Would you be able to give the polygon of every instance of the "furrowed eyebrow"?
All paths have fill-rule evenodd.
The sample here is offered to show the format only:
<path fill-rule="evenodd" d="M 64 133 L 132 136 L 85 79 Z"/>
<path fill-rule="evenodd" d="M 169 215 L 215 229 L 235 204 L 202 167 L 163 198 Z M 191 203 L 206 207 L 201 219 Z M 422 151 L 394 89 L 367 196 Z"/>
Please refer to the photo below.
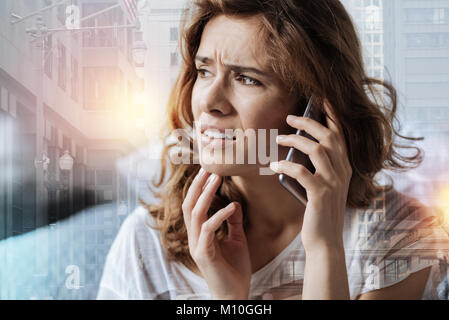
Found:
<path fill-rule="evenodd" d="M 253 72 L 254 73 L 263 76 L 267 76 L 267 74 L 255 68 L 250 67 L 246 67 L 242 66 L 225 64 L 224 66 L 229 69 L 237 73 Z M 209 58 L 201 56 L 196 56 L 194 60 L 199 61 L 203 63 L 209 63 L 213 60 Z"/>

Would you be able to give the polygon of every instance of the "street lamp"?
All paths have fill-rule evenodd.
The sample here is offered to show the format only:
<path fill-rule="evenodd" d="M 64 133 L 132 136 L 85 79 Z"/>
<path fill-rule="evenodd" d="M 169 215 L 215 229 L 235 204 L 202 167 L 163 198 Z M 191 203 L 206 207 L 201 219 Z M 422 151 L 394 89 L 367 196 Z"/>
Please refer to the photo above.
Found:
<path fill-rule="evenodd" d="M 27 28 L 26 31 L 29 35 L 39 40 L 47 34 L 48 29 L 41 15 L 37 15 L 35 19 L 35 23 L 31 28 Z"/>
<path fill-rule="evenodd" d="M 63 191 L 68 192 L 69 190 L 69 179 L 70 171 L 72 170 L 74 161 L 69 152 L 69 151 L 66 150 L 59 160 L 59 167 L 61 171 L 62 175 Z M 68 194 L 64 195 L 68 198 Z"/>
<path fill-rule="evenodd" d="M 72 170 L 74 162 L 74 160 L 71 156 L 68 150 L 65 150 L 63 156 L 60 157 L 59 162 L 59 167 L 61 171 L 65 171 L 67 172 Z"/>
<path fill-rule="evenodd" d="M 65 210 L 68 210 L 71 214 L 72 210 L 72 203 L 70 195 L 70 172 L 73 168 L 74 160 L 71 156 L 68 150 L 66 150 L 59 160 L 59 167 L 61 171 L 62 179 L 62 192 L 63 202 L 65 205 Z"/>
<path fill-rule="evenodd" d="M 137 42 L 136 40 L 132 48 L 132 54 L 135 66 L 138 68 L 140 68 L 144 67 L 145 59 L 146 58 L 147 46 L 143 40 L 138 40 Z"/>
<path fill-rule="evenodd" d="M 45 153 L 43 153 L 42 158 L 42 160 L 35 159 L 34 164 L 36 169 L 37 169 L 39 164 L 43 164 L 42 165 L 44 172 L 47 172 L 48 168 L 49 163 L 50 165 L 50 160 Z"/>
<path fill-rule="evenodd" d="M 45 46 L 44 44 L 48 29 L 44 22 L 43 17 L 39 15 L 35 18 L 33 26 L 25 30 L 30 37 L 30 42 L 33 46 L 33 57 L 36 61 L 33 61 L 35 68 L 34 72 L 35 76 L 35 117 L 34 121 L 35 127 L 35 143 L 36 159 L 35 164 L 37 169 L 35 174 L 36 188 L 35 192 L 36 218 L 36 225 L 39 226 L 45 225 L 48 223 L 46 213 L 43 209 L 44 207 L 44 175 L 50 161 L 46 159 L 42 137 L 45 131 L 44 125 L 45 121 L 44 119 L 43 84 L 43 70 L 45 62 L 44 57 Z M 38 169 L 37 164 L 39 164 L 42 163 L 42 169 Z"/>

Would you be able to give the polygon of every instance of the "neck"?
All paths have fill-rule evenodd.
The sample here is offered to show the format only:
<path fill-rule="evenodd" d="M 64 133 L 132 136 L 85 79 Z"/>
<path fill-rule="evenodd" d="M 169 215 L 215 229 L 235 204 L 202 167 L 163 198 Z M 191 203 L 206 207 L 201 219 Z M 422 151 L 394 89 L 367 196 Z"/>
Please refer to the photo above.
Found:
<path fill-rule="evenodd" d="M 249 221 L 249 227 L 248 232 L 262 234 L 275 237 L 288 228 L 297 228 L 301 226 L 305 208 L 303 204 L 298 201 L 281 186 L 278 179 L 278 175 L 265 176 L 257 174 L 245 176 L 233 176 L 232 180 L 243 194 L 247 204 L 247 213 Z"/>

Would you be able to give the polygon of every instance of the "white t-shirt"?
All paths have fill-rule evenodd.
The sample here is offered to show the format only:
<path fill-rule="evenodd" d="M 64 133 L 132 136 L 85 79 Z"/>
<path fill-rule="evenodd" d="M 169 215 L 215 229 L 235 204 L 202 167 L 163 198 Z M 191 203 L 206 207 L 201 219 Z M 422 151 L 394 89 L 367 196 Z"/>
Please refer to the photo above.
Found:
<path fill-rule="evenodd" d="M 410 274 L 431 266 L 431 271 L 422 299 L 437 299 L 437 286 L 442 283 L 440 261 L 437 256 L 438 249 L 449 248 L 447 234 L 438 226 L 435 214 L 415 200 L 393 191 L 374 201 L 374 205 L 367 209 L 346 209 L 344 239 L 346 262 L 351 300 L 363 293 L 392 285 L 406 279 Z M 155 220 L 144 207 L 138 207 L 124 222 L 108 254 L 101 281 L 97 299 L 211 299 L 206 281 L 180 263 L 167 259 L 159 238 L 160 232 L 152 228 L 155 224 Z M 252 275 L 249 299 L 300 299 L 304 274 L 305 254 L 300 234 L 275 258 Z"/>

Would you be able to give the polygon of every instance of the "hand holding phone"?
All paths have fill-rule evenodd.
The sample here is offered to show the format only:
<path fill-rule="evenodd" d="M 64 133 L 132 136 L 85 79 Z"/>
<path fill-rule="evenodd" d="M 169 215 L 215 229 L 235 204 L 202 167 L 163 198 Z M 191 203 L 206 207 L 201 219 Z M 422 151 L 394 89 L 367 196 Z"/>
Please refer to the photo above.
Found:
<path fill-rule="evenodd" d="M 295 179 L 282 173 L 279 177 L 279 180 L 282 186 L 287 190 L 299 201 L 305 205 L 307 204 L 307 193 L 303 186 Z M 288 161 L 300 164 L 307 168 L 311 173 L 315 173 L 315 168 L 312 163 L 310 159 L 307 155 L 300 151 L 294 148 L 290 148 L 289 152 L 287 156 L 286 161 Z M 312 95 L 304 112 L 303 117 L 307 117 L 317 121 L 326 127 L 326 118 L 324 113 L 316 105 L 314 96 Z M 316 142 L 319 142 L 317 140 L 304 131 L 298 130 L 296 134 L 302 136 L 306 137 Z"/>
<path fill-rule="evenodd" d="M 273 162 L 269 167 L 279 174 L 285 174 L 279 178 L 282 185 L 299 201 L 305 205 L 301 231 L 301 239 L 306 253 L 319 252 L 323 250 L 330 250 L 344 254 L 344 245 L 343 240 L 344 220 L 352 176 L 352 169 L 343 127 L 337 116 L 336 109 L 326 100 L 317 99 L 315 103 L 312 98 L 303 117 L 293 116 L 287 118 L 287 123 L 296 130 L 301 129 L 307 132 L 297 131 L 298 135 L 280 135 L 275 141 L 280 145 L 286 147 L 295 147 L 290 150 L 287 161 Z M 323 117 L 320 113 L 325 114 L 326 125 L 324 125 Z M 318 105 L 322 101 L 323 105 Z"/>

